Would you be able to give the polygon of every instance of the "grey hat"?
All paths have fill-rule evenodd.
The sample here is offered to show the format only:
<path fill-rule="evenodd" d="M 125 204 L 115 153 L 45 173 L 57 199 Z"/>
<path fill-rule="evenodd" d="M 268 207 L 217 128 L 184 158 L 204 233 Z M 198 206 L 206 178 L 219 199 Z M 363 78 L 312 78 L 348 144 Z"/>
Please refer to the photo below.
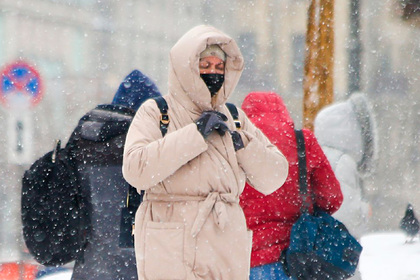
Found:
<path fill-rule="evenodd" d="M 224 61 L 226 61 L 226 56 L 225 52 L 221 49 L 219 45 L 214 44 L 212 45 L 208 45 L 206 49 L 202 52 L 200 54 L 200 58 L 208 57 L 210 56 L 214 56 L 219 58 Z"/>

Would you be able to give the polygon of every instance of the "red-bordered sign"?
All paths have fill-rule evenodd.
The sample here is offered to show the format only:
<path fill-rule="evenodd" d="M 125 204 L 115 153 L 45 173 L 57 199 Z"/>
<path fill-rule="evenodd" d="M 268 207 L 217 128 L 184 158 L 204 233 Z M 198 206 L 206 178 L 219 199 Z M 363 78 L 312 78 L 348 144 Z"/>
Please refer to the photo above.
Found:
<path fill-rule="evenodd" d="M 18 61 L 5 66 L 1 71 L 0 98 L 1 103 L 8 107 L 21 106 L 35 106 L 42 99 L 43 91 L 43 87 L 40 76 L 37 70 L 27 63 L 23 61 Z"/>

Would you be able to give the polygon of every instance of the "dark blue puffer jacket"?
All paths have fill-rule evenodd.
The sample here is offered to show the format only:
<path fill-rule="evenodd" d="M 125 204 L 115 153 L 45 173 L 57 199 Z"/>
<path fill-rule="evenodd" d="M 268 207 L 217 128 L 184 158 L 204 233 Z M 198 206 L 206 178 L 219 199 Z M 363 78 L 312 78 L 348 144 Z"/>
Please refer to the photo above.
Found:
<path fill-rule="evenodd" d="M 75 159 L 78 172 L 78 176 L 84 200 L 87 205 L 90 224 L 87 242 L 82 258 L 75 263 L 72 279 L 76 280 L 128 280 L 137 279 L 137 273 L 134 248 L 119 248 L 120 221 L 121 211 L 125 204 L 129 185 L 122 176 L 122 158 L 126 134 L 135 112 L 144 101 L 152 97 L 160 96 L 158 89 L 150 79 L 139 71 L 135 70 L 127 76 L 119 88 L 111 104 L 100 105 L 86 114 L 80 120 L 69 141 L 71 147 L 71 154 Z"/>

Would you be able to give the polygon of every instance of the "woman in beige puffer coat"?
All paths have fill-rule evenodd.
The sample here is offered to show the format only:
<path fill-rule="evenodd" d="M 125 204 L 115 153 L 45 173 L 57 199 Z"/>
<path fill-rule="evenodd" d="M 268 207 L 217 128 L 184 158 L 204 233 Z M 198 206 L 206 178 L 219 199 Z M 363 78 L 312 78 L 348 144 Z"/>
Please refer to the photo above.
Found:
<path fill-rule="evenodd" d="M 210 26 L 197 26 L 189 31 L 175 44 L 170 53 L 169 93 L 164 96 L 169 108 L 168 113 L 170 121 L 167 134 L 163 137 L 159 128 L 161 114 L 154 100 L 146 101 L 138 111 L 127 135 L 124 152 L 123 173 L 126 180 L 140 191 L 145 189 L 145 197 L 136 214 L 135 229 L 135 247 L 139 279 L 248 279 L 252 236 L 247 230 L 244 215 L 239 203 L 239 196 L 244 188 L 246 179 L 261 193 L 270 194 L 283 184 L 288 174 L 288 164 L 284 156 L 247 118 L 239 108 L 240 130 L 236 130 L 234 122 L 225 104 L 237 84 L 243 69 L 243 58 L 234 40 L 220 31 Z M 218 45 L 225 54 L 224 82 L 219 91 L 212 97 L 206 84 L 200 76 L 199 67 L 200 55 L 209 45 Z M 205 138 L 198 130 L 197 120 L 207 111 L 217 111 L 227 116 L 226 127 L 230 130 L 224 134 L 213 132 Z M 231 132 L 236 131 L 240 136 L 243 147 L 235 151 Z"/>

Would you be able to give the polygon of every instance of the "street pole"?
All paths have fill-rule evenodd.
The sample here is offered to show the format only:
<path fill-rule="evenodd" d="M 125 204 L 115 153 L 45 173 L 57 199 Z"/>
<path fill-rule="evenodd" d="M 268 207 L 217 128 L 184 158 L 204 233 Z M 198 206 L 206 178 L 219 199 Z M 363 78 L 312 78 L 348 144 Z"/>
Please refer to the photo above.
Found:
<path fill-rule="evenodd" d="M 312 0 L 308 12 L 308 19 L 306 43 L 306 51 L 303 88 L 304 93 L 303 102 L 303 127 L 313 130 L 313 123 L 318 111 L 327 105 L 333 102 L 333 91 L 334 87 L 333 80 L 334 70 L 333 72 L 334 62 L 334 0 Z"/>
<path fill-rule="evenodd" d="M 348 93 L 351 94 L 354 92 L 357 92 L 361 90 L 361 59 L 362 47 L 360 35 L 360 0 L 351 0 L 350 5 L 350 31 L 349 38 L 350 36 L 349 53 L 349 60 L 348 83 Z"/>

